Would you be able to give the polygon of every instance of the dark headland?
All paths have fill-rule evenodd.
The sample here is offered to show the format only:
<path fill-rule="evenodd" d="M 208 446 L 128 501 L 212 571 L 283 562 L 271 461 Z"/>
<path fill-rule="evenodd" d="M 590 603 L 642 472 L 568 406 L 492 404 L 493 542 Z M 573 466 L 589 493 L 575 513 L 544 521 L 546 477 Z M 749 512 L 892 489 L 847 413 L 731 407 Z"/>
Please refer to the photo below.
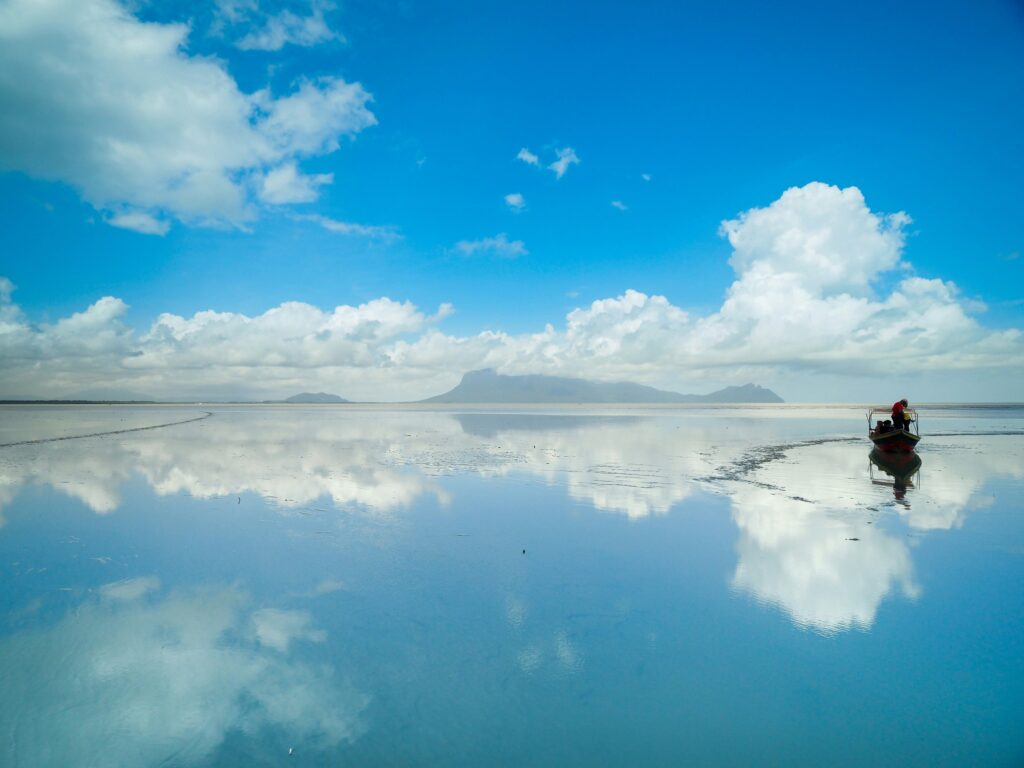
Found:
<path fill-rule="evenodd" d="M 590 381 L 582 379 L 536 375 L 502 375 L 490 368 L 466 373 L 459 384 L 448 392 L 419 402 L 426 403 L 784 403 L 783 399 L 770 390 L 753 384 L 728 387 L 705 395 L 683 394 L 632 383 L 610 383 Z"/>
<path fill-rule="evenodd" d="M 287 403 L 314 404 L 347 403 L 352 402 L 337 395 L 323 392 L 313 393 L 304 392 L 287 398 L 281 402 Z"/>

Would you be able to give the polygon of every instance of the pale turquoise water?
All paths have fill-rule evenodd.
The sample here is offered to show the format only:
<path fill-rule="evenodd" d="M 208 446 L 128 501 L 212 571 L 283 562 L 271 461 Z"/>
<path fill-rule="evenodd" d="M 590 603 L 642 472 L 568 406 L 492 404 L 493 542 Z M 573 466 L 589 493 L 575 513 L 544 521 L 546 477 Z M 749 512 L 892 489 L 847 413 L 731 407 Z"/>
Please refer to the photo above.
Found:
<path fill-rule="evenodd" d="M 119 434 L 0 447 L 0 764 L 5 766 L 604 765 L 1021 765 L 1024 760 L 1024 409 L 922 410 L 921 468 L 903 485 L 869 462 L 861 409 L 782 408 L 447 411 L 345 408 L 180 408 L 1 408 L 0 444 L 130 429 Z"/>

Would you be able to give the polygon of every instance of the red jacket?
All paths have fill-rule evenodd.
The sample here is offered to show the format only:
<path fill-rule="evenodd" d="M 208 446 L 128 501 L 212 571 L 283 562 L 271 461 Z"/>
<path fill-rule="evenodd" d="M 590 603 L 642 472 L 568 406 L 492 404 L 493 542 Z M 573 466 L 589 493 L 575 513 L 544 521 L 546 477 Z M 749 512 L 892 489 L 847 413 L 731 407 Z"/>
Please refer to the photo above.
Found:
<path fill-rule="evenodd" d="M 902 401 L 897 401 L 892 407 L 892 416 L 894 421 L 898 420 L 902 420 L 903 412 L 905 408 Z"/>

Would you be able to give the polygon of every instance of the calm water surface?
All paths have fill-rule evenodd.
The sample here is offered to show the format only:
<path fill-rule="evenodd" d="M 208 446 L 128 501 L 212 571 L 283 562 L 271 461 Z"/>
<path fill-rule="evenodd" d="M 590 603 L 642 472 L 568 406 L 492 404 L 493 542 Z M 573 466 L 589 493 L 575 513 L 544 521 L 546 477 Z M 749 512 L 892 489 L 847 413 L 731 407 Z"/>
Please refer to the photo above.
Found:
<path fill-rule="evenodd" d="M 919 465 L 872 462 L 861 409 L 794 408 L 484 410 L 184 406 L 123 408 L 0 407 L 0 751 L 3 766 L 604 765 L 1022 765 L 1024 757 L 1024 409 L 924 409 Z"/>

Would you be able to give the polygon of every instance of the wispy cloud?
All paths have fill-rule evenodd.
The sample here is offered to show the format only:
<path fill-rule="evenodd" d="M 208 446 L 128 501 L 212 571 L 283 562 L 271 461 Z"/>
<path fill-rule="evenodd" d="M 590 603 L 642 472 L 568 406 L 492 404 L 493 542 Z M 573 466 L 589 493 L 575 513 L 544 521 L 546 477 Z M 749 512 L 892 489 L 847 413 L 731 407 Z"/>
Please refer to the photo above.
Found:
<path fill-rule="evenodd" d="M 649 182 L 653 179 L 652 178 L 651 174 L 647 173 L 642 173 L 641 177 L 645 182 Z"/>
<path fill-rule="evenodd" d="M 317 214 L 303 214 L 291 216 L 294 220 L 314 222 L 327 230 L 334 233 L 380 240 L 386 242 L 391 242 L 402 238 L 397 228 L 390 226 L 367 225 L 351 222 L 341 221 Z"/>
<path fill-rule="evenodd" d="M 564 147 L 555 151 L 556 159 L 545 167 L 555 173 L 556 179 L 561 179 L 571 165 L 579 164 L 580 160 L 574 149 L 570 147 Z M 535 154 L 525 147 L 518 150 L 517 159 L 529 165 L 540 168 L 541 164 L 539 156 Z"/>
<path fill-rule="evenodd" d="M 535 166 L 539 166 L 539 157 L 528 149 L 524 147 L 522 147 L 515 158 L 529 165 Z"/>
<path fill-rule="evenodd" d="M 514 211 L 518 213 L 525 209 L 526 205 L 524 196 L 520 193 L 512 193 L 505 195 L 504 200 L 507 206 Z"/>
<path fill-rule="evenodd" d="M 546 167 L 555 173 L 557 179 L 561 179 L 566 172 L 570 165 L 580 164 L 580 160 L 572 147 L 566 147 L 556 151 L 557 159 Z"/>
<path fill-rule="evenodd" d="M 519 240 L 510 241 L 506 233 L 501 233 L 495 236 L 472 241 L 459 241 L 455 246 L 456 250 L 467 256 L 471 256 L 481 253 L 490 253 L 507 258 L 513 258 L 529 254 L 523 241 Z"/>
<path fill-rule="evenodd" d="M 622 202 L 618 200 L 614 200 L 609 204 L 613 207 L 620 211 L 624 211 L 628 210 L 628 206 Z"/>
<path fill-rule="evenodd" d="M 333 10 L 335 5 L 325 0 L 312 0 L 308 15 L 301 15 L 287 8 L 277 13 L 265 12 L 257 0 L 217 0 L 217 26 L 222 29 L 225 24 L 249 28 L 235 44 L 241 50 L 277 51 L 287 45 L 309 47 L 333 40 L 343 41 L 344 37 L 330 27 L 325 17 L 325 12 Z"/>

